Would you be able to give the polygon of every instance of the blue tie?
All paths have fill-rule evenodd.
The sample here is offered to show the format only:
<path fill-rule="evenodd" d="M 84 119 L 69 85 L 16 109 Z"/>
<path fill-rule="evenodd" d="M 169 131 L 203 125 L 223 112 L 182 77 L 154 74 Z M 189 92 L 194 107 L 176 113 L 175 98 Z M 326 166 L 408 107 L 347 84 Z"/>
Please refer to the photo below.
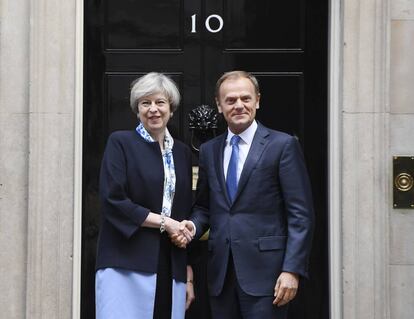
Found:
<path fill-rule="evenodd" d="M 235 135 L 231 138 L 230 143 L 231 147 L 232 145 L 232 151 L 228 167 L 227 174 L 226 183 L 227 189 L 231 202 L 233 202 L 237 191 L 238 180 L 237 179 L 237 172 L 239 157 L 239 146 L 240 136 L 236 135 Z"/>

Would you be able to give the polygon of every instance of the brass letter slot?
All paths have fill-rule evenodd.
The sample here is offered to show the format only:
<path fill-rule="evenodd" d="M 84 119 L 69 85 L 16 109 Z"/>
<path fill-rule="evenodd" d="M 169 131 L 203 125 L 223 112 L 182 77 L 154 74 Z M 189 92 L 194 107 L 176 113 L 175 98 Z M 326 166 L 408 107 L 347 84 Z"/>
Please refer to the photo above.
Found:
<path fill-rule="evenodd" d="M 414 156 L 394 156 L 393 161 L 393 208 L 407 208 L 414 209 Z"/>
<path fill-rule="evenodd" d="M 198 178 L 198 173 L 199 167 L 197 166 L 192 166 L 192 190 L 195 191 L 196 189 Z"/>

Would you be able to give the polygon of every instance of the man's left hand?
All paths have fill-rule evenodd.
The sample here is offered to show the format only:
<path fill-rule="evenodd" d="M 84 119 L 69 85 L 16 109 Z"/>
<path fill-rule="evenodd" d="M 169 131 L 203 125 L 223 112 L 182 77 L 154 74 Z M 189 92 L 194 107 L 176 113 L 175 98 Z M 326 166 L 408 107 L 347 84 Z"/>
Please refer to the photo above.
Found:
<path fill-rule="evenodd" d="M 278 278 L 275 286 L 274 293 L 275 298 L 273 304 L 278 306 L 282 306 L 286 304 L 292 300 L 296 295 L 298 287 L 299 281 L 299 275 L 294 273 L 286 272 L 282 272 Z"/>

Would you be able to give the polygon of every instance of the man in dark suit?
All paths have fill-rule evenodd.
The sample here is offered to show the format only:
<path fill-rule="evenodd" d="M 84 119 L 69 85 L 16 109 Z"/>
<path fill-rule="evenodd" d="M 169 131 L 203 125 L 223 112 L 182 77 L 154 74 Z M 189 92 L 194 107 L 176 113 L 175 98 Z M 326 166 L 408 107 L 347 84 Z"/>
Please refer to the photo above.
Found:
<path fill-rule="evenodd" d="M 209 291 L 213 318 L 229 319 L 234 318 L 286 318 L 288 302 L 296 296 L 300 277 L 306 277 L 311 244 L 313 225 L 313 211 L 310 185 L 300 146 L 296 138 L 284 133 L 268 129 L 255 121 L 256 111 L 259 107 L 260 95 L 259 88 L 256 78 L 250 74 L 242 71 L 232 71 L 224 74 L 218 81 L 216 87 L 216 102 L 228 125 L 228 131 L 202 145 L 200 149 L 199 166 L 199 175 L 196 200 L 190 222 L 182 223 L 195 233 L 195 238 L 199 237 L 210 227 L 208 246 L 209 253 L 208 270 Z"/>

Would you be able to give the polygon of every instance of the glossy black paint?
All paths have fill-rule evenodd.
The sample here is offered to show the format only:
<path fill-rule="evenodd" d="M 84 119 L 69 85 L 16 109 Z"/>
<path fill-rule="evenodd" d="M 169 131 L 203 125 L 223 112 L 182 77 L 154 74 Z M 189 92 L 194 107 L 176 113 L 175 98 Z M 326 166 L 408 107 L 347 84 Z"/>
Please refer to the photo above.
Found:
<path fill-rule="evenodd" d="M 129 87 L 132 80 L 148 71 L 158 71 L 170 74 L 179 85 L 183 97 L 181 105 L 169 125 L 173 135 L 189 144 L 191 139 L 187 116 L 194 107 L 204 104 L 215 106 L 214 97 L 215 82 L 224 71 L 239 69 L 250 71 L 256 75 L 260 82 L 262 98 L 256 118 L 266 126 L 296 135 L 302 144 L 312 183 L 316 215 L 316 227 L 311 260 L 310 281 L 302 281 L 298 295 L 290 307 L 289 319 L 322 319 L 329 318 L 327 208 L 327 42 L 328 0 L 294 0 L 288 1 L 256 0 L 85 0 L 85 42 L 83 196 L 82 283 L 81 319 L 94 318 L 94 264 L 99 221 L 98 178 L 100 163 L 107 137 L 113 130 L 134 128 L 137 120 L 129 107 Z M 200 255 L 196 265 L 199 299 L 186 317 L 200 319 L 209 318 L 205 294 L 205 255 Z M 220 32 L 214 33 L 206 31 L 205 22 L 212 13 L 221 16 L 225 24 Z M 214 30 L 219 27 L 219 20 L 211 17 L 209 26 Z M 192 15 L 196 15 L 196 33 L 192 33 Z M 205 251 L 205 243 L 196 243 L 200 251 Z M 223 132 L 225 125 L 221 119 L 218 131 Z M 197 166 L 197 154 L 194 152 L 193 163 Z"/>

